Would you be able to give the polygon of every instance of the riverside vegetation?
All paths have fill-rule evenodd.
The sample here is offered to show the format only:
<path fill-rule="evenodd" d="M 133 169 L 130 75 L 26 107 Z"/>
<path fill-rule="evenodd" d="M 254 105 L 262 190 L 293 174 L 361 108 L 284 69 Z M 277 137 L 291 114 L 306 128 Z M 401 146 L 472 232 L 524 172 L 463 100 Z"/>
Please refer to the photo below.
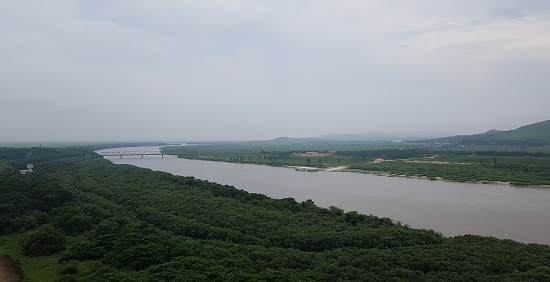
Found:
<path fill-rule="evenodd" d="M 319 208 L 310 200 L 298 202 L 291 198 L 275 200 L 260 194 L 249 193 L 233 187 L 126 165 L 116 165 L 86 150 L 77 148 L 57 149 L 38 148 L 26 149 L 5 149 L 0 149 L 0 256 L 16 276 L 27 281 L 550 281 L 550 247 L 546 245 L 521 243 L 489 237 L 467 235 L 448 238 L 430 230 L 414 229 L 386 218 L 344 211 L 336 207 Z M 34 161 L 35 173 L 22 175 L 17 171 L 30 160 Z"/>
<path fill-rule="evenodd" d="M 275 166 L 308 166 L 321 168 L 344 167 L 349 171 L 374 173 L 392 176 L 404 176 L 423 177 L 434 180 L 440 178 L 452 181 L 467 182 L 504 182 L 516 185 L 550 186 L 550 152 L 548 148 L 534 148 L 494 147 L 488 146 L 473 148 L 428 148 L 408 145 L 380 144 L 299 144 L 290 145 L 266 144 L 261 145 L 244 143 L 217 143 L 219 144 L 162 147 L 163 152 L 177 155 L 182 158 L 217 161 L 270 165 Z M 319 154 L 303 155 L 310 150 Z M 373 162 L 378 158 L 383 158 L 384 162 Z"/>

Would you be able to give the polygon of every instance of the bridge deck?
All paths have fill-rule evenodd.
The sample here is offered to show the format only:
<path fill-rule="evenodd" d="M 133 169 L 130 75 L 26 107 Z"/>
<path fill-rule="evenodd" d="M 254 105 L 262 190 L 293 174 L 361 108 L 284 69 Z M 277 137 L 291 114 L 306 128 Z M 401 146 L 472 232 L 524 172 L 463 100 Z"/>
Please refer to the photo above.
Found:
<path fill-rule="evenodd" d="M 160 155 L 163 159 L 164 153 L 158 151 L 143 151 L 145 152 L 139 151 L 122 151 L 124 152 L 116 151 L 106 151 L 104 152 L 99 152 L 98 154 L 105 157 L 106 156 L 116 156 L 121 158 L 124 156 L 140 156 L 143 158 L 144 156 L 155 155 Z"/>

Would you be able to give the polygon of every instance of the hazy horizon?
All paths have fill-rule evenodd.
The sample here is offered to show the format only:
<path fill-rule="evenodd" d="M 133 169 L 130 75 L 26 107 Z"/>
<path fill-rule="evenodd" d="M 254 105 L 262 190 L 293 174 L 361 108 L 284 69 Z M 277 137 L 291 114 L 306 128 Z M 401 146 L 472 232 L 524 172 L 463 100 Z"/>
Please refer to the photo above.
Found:
<path fill-rule="evenodd" d="M 98 140 L 32 140 L 30 141 L 26 140 L 4 141 L 0 140 L 0 145 L 11 144 L 42 144 L 46 146 L 49 144 L 71 144 L 75 145 L 82 144 L 121 143 L 131 143 L 148 142 L 171 143 L 186 142 L 190 143 L 195 142 L 236 142 L 259 141 L 263 141 L 272 140 L 280 138 L 316 138 L 339 141 L 399 141 L 401 140 L 376 139 L 376 137 L 385 136 L 403 137 L 410 138 L 406 140 L 413 140 L 409 137 L 419 137 L 421 139 L 431 139 L 461 135 L 448 132 L 406 131 L 399 132 L 395 131 L 387 131 L 383 132 L 377 131 L 369 131 L 371 132 L 349 133 L 330 133 L 313 136 L 294 136 L 284 135 L 261 139 L 184 139 L 140 139 Z M 373 140 L 368 139 L 362 140 L 356 139 L 330 139 L 335 136 L 360 136 L 375 137 Z M 473 134 L 478 134 L 488 132 L 487 131 L 472 133 Z"/>
<path fill-rule="evenodd" d="M 148 1 L 63 1 L 47 0 L 35 2 L 0 0 L 0 130 L 0 142 L 108 142 L 112 140 L 149 141 L 153 140 L 226 141 L 267 140 L 283 136 L 312 137 L 328 134 L 358 134 L 366 132 L 417 132 L 475 134 L 493 129 L 508 130 L 549 119 L 550 89 L 550 2 L 541 0 L 420 1 L 331 1 L 327 0 L 269 1 L 258 0 Z"/>

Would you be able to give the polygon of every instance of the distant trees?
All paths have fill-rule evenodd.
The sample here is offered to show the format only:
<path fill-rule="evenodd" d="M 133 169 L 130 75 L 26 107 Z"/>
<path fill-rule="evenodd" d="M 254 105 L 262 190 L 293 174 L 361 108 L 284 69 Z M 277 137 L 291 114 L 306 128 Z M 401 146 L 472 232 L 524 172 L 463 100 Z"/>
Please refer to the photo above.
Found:
<path fill-rule="evenodd" d="M 418 148 L 407 148 L 405 149 L 395 149 L 373 150 L 369 150 L 347 151 L 338 151 L 338 155 L 347 156 L 359 157 L 365 160 L 370 159 L 374 159 L 384 155 L 388 159 L 396 159 L 417 158 L 431 156 L 435 154 L 431 151 L 426 149 Z"/>

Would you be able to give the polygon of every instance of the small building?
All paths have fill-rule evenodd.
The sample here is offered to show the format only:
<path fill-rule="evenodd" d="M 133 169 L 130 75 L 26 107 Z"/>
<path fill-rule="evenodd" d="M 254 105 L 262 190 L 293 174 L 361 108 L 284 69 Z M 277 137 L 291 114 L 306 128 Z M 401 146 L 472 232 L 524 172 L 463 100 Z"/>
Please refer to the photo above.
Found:
<path fill-rule="evenodd" d="M 376 160 L 373 162 L 378 163 L 384 162 L 384 159 L 380 158 L 376 158 L 378 159 L 374 159 Z"/>
<path fill-rule="evenodd" d="M 27 164 L 27 169 L 25 170 L 20 170 L 20 173 L 24 175 L 28 173 L 32 173 L 33 171 L 33 164 Z"/>

